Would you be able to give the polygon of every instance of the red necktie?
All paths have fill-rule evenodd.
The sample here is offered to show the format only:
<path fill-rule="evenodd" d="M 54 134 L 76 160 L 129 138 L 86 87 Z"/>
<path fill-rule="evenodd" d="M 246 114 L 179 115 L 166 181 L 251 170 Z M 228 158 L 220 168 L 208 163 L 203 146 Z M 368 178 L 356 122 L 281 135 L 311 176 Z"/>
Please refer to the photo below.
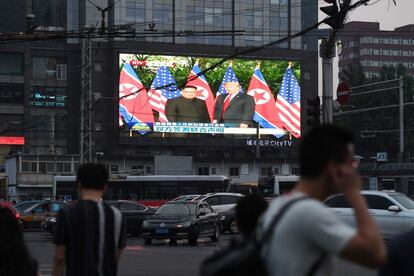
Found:
<path fill-rule="evenodd" d="M 230 103 L 231 99 L 231 95 L 228 95 L 225 100 L 224 103 L 222 113 L 222 119 L 224 115 L 224 113 L 227 109 Z"/>

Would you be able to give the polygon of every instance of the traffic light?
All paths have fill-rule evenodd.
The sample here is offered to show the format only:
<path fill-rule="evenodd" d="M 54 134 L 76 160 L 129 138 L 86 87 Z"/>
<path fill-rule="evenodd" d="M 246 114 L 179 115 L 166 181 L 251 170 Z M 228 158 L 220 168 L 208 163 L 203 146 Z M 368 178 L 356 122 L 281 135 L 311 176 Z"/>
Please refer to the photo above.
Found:
<path fill-rule="evenodd" d="M 309 99 L 307 99 L 307 111 L 308 119 L 307 121 L 308 125 L 318 125 L 320 122 L 320 100 L 319 96 Z"/>
<path fill-rule="evenodd" d="M 343 14 L 342 9 L 341 7 L 341 12 L 338 6 L 337 0 L 323 0 L 326 2 L 332 5 L 322 7 L 319 9 L 323 12 L 327 15 L 329 15 L 323 21 L 324 23 L 328 25 L 334 29 L 342 29 L 343 27 L 343 19 L 344 19 L 342 15 Z"/>

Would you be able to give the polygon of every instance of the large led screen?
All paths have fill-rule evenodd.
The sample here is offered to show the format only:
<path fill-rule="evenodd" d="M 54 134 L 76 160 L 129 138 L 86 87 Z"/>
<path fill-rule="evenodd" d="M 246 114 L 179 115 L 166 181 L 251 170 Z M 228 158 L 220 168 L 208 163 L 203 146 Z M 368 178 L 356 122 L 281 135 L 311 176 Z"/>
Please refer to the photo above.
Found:
<path fill-rule="evenodd" d="M 285 135 L 300 137 L 301 130 L 300 121 L 300 104 L 301 94 L 298 79 L 300 75 L 300 64 L 287 61 L 243 59 L 234 59 L 225 61 L 221 58 L 133 54 L 119 54 L 119 125 L 126 127 L 133 136 L 154 136 L 167 135 L 185 137 L 189 134 L 212 135 L 271 135 L 279 138 Z"/>

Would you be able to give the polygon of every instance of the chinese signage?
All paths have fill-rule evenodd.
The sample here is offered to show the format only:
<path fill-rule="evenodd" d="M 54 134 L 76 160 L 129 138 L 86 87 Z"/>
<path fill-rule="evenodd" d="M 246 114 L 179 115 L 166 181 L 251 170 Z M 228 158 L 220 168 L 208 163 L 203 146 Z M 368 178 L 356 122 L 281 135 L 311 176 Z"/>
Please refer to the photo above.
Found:
<path fill-rule="evenodd" d="M 281 140 L 283 141 L 276 140 L 260 139 L 258 140 L 246 140 L 246 142 L 247 146 L 251 146 L 270 147 L 291 147 L 293 142 L 294 141 L 288 140 Z"/>
<path fill-rule="evenodd" d="M 30 96 L 30 105 L 34 107 L 65 107 L 66 103 L 66 95 L 65 90 L 64 88 L 54 87 L 36 87 L 31 89 Z"/>

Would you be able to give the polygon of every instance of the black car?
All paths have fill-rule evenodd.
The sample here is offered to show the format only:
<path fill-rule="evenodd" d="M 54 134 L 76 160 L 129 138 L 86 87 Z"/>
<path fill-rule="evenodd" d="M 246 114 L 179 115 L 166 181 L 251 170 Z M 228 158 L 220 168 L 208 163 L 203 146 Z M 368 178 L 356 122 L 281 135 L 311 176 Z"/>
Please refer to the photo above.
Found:
<path fill-rule="evenodd" d="M 126 223 L 127 231 L 128 234 L 137 235 L 141 234 L 142 230 L 142 224 L 143 220 L 149 217 L 155 213 L 156 209 L 133 201 L 121 200 L 116 201 L 107 201 L 108 204 L 117 208 L 120 210 Z"/>
<path fill-rule="evenodd" d="M 190 244 L 196 244 L 199 237 L 210 237 L 214 241 L 218 241 L 221 232 L 219 219 L 217 214 L 206 202 L 190 202 L 183 201 L 179 202 L 169 202 L 161 206 L 154 215 L 143 221 L 143 232 L 142 234 L 145 240 L 145 245 L 149 245 L 152 243 L 152 239 L 170 239 L 171 242 L 175 242 L 182 239 L 188 239 Z"/>
<path fill-rule="evenodd" d="M 229 232 L 234 234 L 238 234 L 240 231 L 236 217 L 236 213 L 235 206 L 228 211 L 220 213 L 219 216 L 221 223 L 223 232 L 229 231 Z"/>

